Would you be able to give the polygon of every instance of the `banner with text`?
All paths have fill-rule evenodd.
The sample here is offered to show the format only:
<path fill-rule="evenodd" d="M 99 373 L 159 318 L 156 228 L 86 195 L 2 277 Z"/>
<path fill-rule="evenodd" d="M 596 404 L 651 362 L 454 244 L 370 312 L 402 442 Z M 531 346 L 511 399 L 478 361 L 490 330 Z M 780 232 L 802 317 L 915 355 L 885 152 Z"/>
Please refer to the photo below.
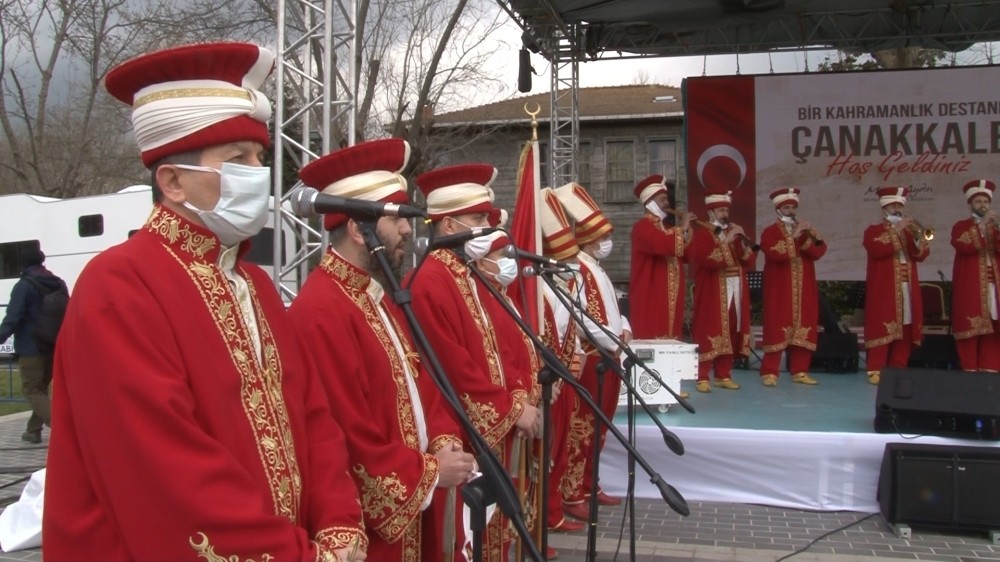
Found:
<path fill-rule="evenodd" d="M 688 191 L 691 210 L 702 215 L 705 190 L 734 190 L 734 220 L 756 235 L 776 218 L 768 194 L 781 187 L 802 188 L 798 217 L 814 225 L 830 245 L 828 253 L 816 266 L 820 279 L 864 280 L 867 259 L 862 244 L 863 230 L 882 218 L 875 191 L 880 186 L 909 186 L 911 191 L 906 213 L 936 232 L 929 259 L 919 267 L 922 280 L 950 279 L 954 253 L 950 243 L 951 226 L 970 214 L 960 187 L 972 179 L 1000 180 L 1000 97 L 992 93 L 992 86 L 1000 77 L 1000 66 L 895 71 L 694 78 L 686 80 Z"/>

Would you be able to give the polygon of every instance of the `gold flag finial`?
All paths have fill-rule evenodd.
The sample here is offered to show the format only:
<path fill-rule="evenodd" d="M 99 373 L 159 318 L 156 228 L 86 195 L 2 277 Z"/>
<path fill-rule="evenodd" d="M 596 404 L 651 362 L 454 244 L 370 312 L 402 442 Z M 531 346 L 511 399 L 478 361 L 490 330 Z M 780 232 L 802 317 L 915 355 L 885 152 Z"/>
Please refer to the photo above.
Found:
<path fill-rule="evenodd" d="M 531 118 L 532 135 L 531 138 L 532 141 L 538 141 L 537 132 L 538 123 L 536 117 L 540 111 L 540 105 L 536 102 L 526 102 L 524 105 L 524 110 Z M 534 111 L 528 108 L 530 103 L 534 103 Z"/>

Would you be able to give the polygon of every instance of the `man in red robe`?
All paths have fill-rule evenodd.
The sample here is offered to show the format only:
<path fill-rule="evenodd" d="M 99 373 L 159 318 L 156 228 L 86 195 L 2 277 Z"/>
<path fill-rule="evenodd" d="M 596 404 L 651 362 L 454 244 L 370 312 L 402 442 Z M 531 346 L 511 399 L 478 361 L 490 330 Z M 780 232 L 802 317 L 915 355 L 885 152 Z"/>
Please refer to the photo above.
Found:
<path fill-rule="evenodd" d="M 432 250 L 408 281 L 412 291 L 414 310 L 433 348 L 473 424 L 492 448 L 500 453 L 502 462 L 509 464 L 513 450 L 515 432 L 519 430 L 527 437 L 533 438 L 540 425 L 539 409 L 529 402 L 529 392 L 519 384 L 519 375 L 506 372 L 493 320 L 478 298 L 479 290 L 466 263 L 485 257 L 491 244 L 489 240 L 473 239 L 465 248 Z M 483 164 L 466 164 L 433 170 L 418 177 L 416 183 L 425 196 L 435 238 L 452 235 L 480 227 L 488 227 L 490 214 L 495 211 L 492 191 L 489 186 L 497 174 L 494 167 Z M 483 539 L 484 560 L 504 561 L 511 537 L 506 518 L 497 513 L 489 521 Z"/>
<path fill-rule="evenodd" d="M 354 479 L 360 492 L 365 525 L 369 533 L 368 559 L 406 561 L 448 559 L 441 541 L 445 530 L 442 510 L 430 511 L 439 517 L 423 517 L 431 503 L 435 488 L 453 488 L 467 479 L 473 467 L 473 455 L 463 452 L 457 429 L 430 375 L 423 370 L 401 311 L 386 292 L 385 279 L 377 261 L 368 251 L 357 221 L 343 214 L 326 214 L 323 225 L 329 231 L 330 244 L 318 268 L 311 273 L 289 310 L 293 325 L 316 365 L 322 367 L 321 376 L 334 417 L 345 432 Z M 392 138 L 359 144 L 331 153 L 305 166 L 299 174 L 303 183 L 328 195 L 388 203 L 409 203 L 403 175 L 410 151 L 407 141 Z M 411 231 L 407 218 L 381 216 L 374 225 L 391 267 L 400 266 Z M 455 528 L 446 531 L 455 536 Z"/>
<path fill-rule="evenodd" d="M 628 319 L 620 314 L 615 288 L 599 261 L 609 256 L 613 248 L 612 235 L 613 227 L 584 187 L 573 182 L 554 190 L 568 215 L 575 221 L 574 234 L 581 251 L 577 255 L 579 266 L 579 290 L 588 312 L 600 326 L 589 320 L 579 327 L 582 349 L 587 356 L 580 381 L 586 390 L 597 400 L 602 412 L 610 419 L 616 411 L 622 381 L 609 367 L 604 376 L 604 385 L 598 398 L 598 364 L 603 360 L 597 346 L 617 361 L 621 352 L 618 345 L 603 329 L 618 337 L 626 345 L 633 339 Z M 596 491 L 600 505 L 619 505 L 621 500 L 604 493 L 594 481 L 593 447 L 603 448 L 608 427 L 603 424 L 597 440 L 592 439 L 594 416 L 588 405 L 579 402 L 571 420 L 568 469 L 564 479 L 564 509 L 566 514 L 581 520 L 589 519 L 588 499 Z"/>
<path fill-rule="evenodd" d="M 951 243 L 956 252 L 953 268 L 953 278 L 952 329 L 962 370 L 995 372 L 1000 371 L 1000 325 L 998 321 L 998 287 L 1000 255 L 1000 230 L 998 226 L 999 215 L 989 208 L 996 185 L 988 180 L 974 180 L 966 184 L 963 189 L 971 211 L 971 217 L 958 221 L 952 228 Z"/>
<path fill-rule="evenodd" d="M 571 425 L 573 412 L 580 407 L 577 392 L 569 385 L 557 380 L 554 387 L 559 389 L 550 411 L 551 425 L 551 465 L 546 518 L 549 530 L 556 532 L 575 532 L 584 529 L 583 523 L 566 518 L 562 502 L 564 477 L 568 469 Z M 583 370 L 584 356 L 574 322 L 569 312 L 546 283 L 543 290 L 544 300 L 544 328 L 541 338 L 548 348 L 552 349 L 574 377 L 579 379 Z M 579 248 L 564 209 L 552 188 L 543 188 L 542 193 L 542 204 L 540 211 L 543 251 L 545 256 L 563 262 L 576 261 Z M 573 296 L 576 285 L 574 276 L 565 275 L 555 278 L 556 283 L 569 294 Z M 583 439 L 578 435 L 573 441 L 578 444 Z"/>
<path fill-rule="evenodd" d="M 267 221 L 271 184 L 270 172 L 260 161 L 268 142 L 269 101 L 257 90 L 273 66 L 273 54 L 255 45 L 228 43 L 189 46 L 142 56 L 113 69 L 105 83 L 111 95 L 133 106 L 133 123 L 143 162 L 152 170 L 154 204 L 148 221 L 129 240 L 95 257 L 80 275 L 62 327 L 55 358 L 52 423 L 43 524 L 46 560 L 361 560 L 366 549 L 357 491 L 350 477 L 343 434 L 332 418 L 317 374 L 303 354 L 272 281 L 261 269 L 243 260 L 251 238 Z"/>
<path fill-rule="evenodd" d="M 730 193 L 710 193 L 705 199 L 710 223 L 700 223 L 695 230 L 689 251 L 689 258 L 694 271 L 694 308 L 693 336 L 699 352 L 698 379 L 695 390 L 704 393 L 711 392 L 710 375 L 714 369 L 714 387 L 735 390 L 741 386 L 731 379 L 735 354 L 748 356 L 750 347 L 750 314 L 749 289 L 745 271 L 755 262 L 756 254 L 752 244 L 741 227 L 728 221 L 731 199 Z"/>
<path fill-rule="evenodd" d="M 818 288 L 815 271 L 815 262 L 825 254 L 827 247 L 815 229 L 808 223 L 797 218 L 800 190 L 796 188 L 782 188 L 771 193 L 770 197 L 778 215 L 777 221 L 762 231 L 760 245 L 765 257 L 763 276 L 763 331 L 764 355 L 760 369 L 762 384 L 767 387 L 776 387 L 782 351 L 787 351 L 791 381 L 812 386 L 818 383 L 808 373 L 813 353 L 816 349 L 818 320 Z"/>
<path fill-rule="evenodd" d="M 868 381 L 877 386 L 882 370 L 885 366 L 906 368 L 913 346 L 921 344 L 923 309 L 916 264 L 925 260 L 929 255 L 929 246 L 920 234 L 915 235 L 914 220 L 902 215 L 909 189 L 905 187 L 881 187 L 877 191 L 884 219 L 880 223 L 869 226 L 864 233 L 863 243 L 867 253 L 866 293 L 864 334 L 867 357 Z"/>
<path fill-rule="evenodd" d="M 644 208 L 646 213 L 634 225 L 631 234 L 631 259 L 629 293 L 629 302 L 634 304 L 630 309 L 630 320 L 636 339 L 682 339 L 686 291 L 683 264 L 687 259 L 686 251 L 691 239 L 692 213 L 683 213 L 679 226 L 669 226 L 666 221 L 670 205 L 669 190 L 674 189 L 673 182 L 664 182 L 663 175 L 653 175 L 639 182 L 634 189 L 635 195 Z"/>

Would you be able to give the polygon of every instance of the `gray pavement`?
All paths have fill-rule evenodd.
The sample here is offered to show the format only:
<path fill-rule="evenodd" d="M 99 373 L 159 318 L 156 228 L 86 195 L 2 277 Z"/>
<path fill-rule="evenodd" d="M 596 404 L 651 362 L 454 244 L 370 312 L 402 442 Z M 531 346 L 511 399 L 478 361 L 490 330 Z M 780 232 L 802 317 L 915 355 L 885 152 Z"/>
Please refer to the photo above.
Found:
<path fill-rule="evenodd" d="M 797 562 L 835 562 L 914 560 L 949 562 L 1000 561 L 1000 545 L 994 545 L 984 533 L 914 529 L 911 539 L 898 538 L 879 515 L 848 512 L 811 512 L 756 505 L 691 502 L 691 516 L 682 517 L 672 512 L 662 502 L 639 499 L 636 503 L 636 562 L 772 562 L 808 546 L 806 551 L 790 558 Z M 48 435 L 47 429 L 40 447 L 20 442 L 27 413 L 0 417 L 0 487 L 0 506 L 16 500 L 29 474 L 44 465 Z M 597 528 L 596 561 L 615 561 L 624 508 L 601 508 L 601 521 Z M 560 553 L 559 560 L 566 562 L 586 561 L 586 532 L 571 534 L 552 534 L 549 541 Z M 41 548 L 11 553 L 0 553 L 0 562 L 27 561 L 37 562 L 43 559 Z M 617 561 L 629 561 L 627 532 L 621 540 Z M 809 546 L 811 542 L 828 533 L 827 537 Z"/>

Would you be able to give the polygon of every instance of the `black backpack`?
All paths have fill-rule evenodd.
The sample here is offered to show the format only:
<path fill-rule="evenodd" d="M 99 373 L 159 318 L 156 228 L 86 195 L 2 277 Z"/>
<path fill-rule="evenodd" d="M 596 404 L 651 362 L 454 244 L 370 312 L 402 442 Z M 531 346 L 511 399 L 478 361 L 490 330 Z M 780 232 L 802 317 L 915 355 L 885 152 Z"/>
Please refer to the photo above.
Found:
<path fill-rule="evenodd" d="M 42 296 L 41 307 L 32 327 L 31 334 L 39 351 L 47 356 L 54 353 L 56 340 L 58 336 L 69 301 L 69 293 L 66 284 L 60 280 L 60 286 L 54 290 L 48 287 L 31 275 L 24 277 L 36 287 Z"/>

